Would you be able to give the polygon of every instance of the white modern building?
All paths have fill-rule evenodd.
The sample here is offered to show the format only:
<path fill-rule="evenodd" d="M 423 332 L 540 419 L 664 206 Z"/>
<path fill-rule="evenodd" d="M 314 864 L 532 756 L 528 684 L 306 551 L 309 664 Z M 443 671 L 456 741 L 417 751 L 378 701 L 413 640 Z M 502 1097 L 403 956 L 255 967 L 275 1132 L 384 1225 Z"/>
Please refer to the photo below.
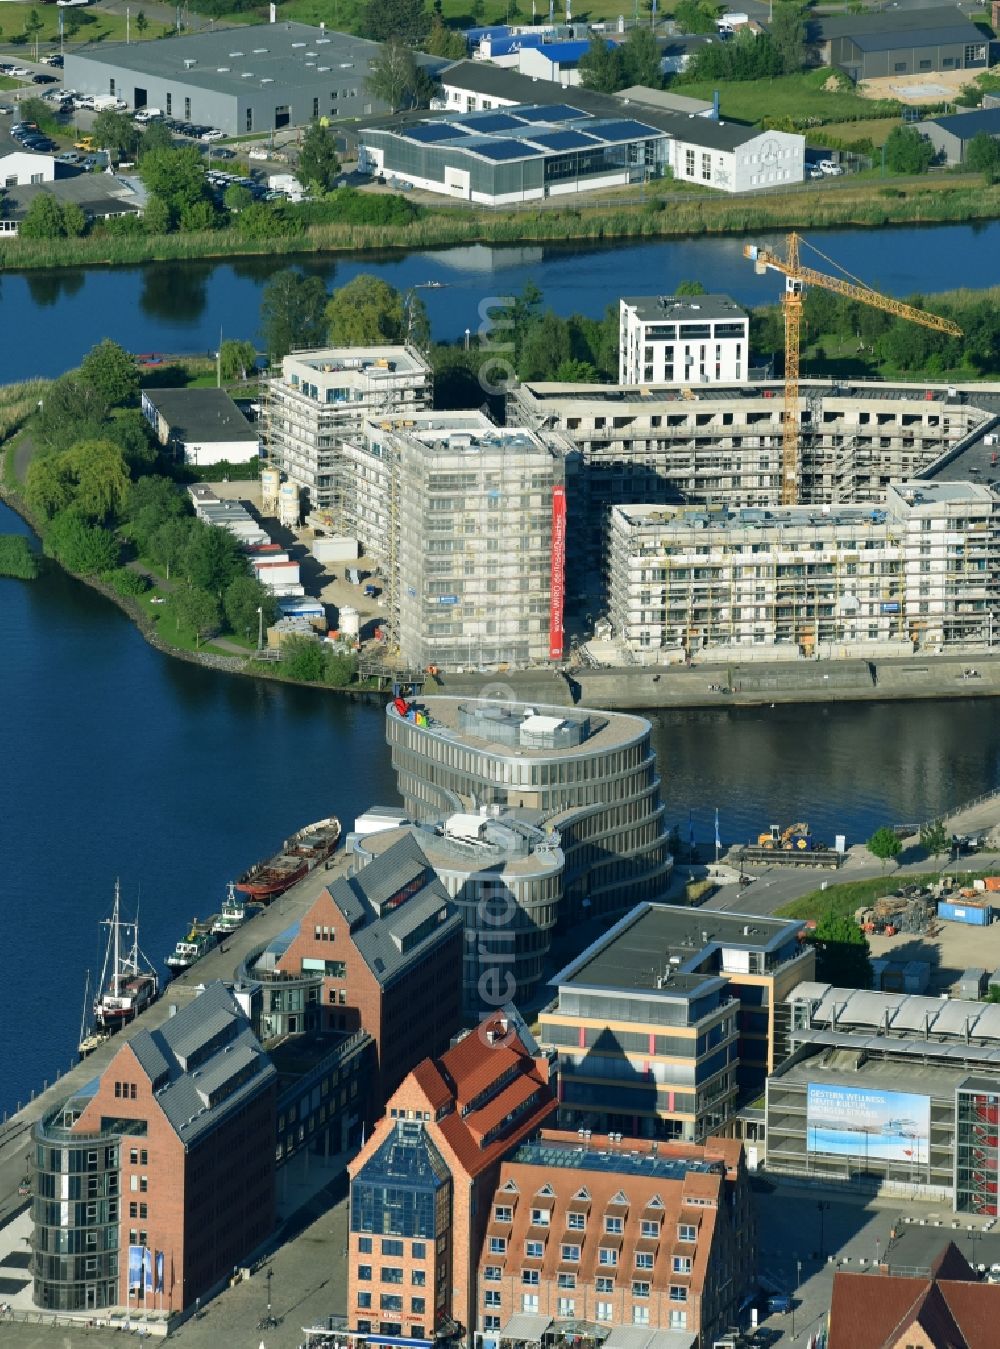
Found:
<path fill-rule="evenodd" d="M 55 178 L 55 161 L 52 155 L 30 153 L 25 151 L 16 151 L 0 157 L 0 188 L 7 189 L 44 183 L 53 182 Z"/>
<path fill-rule="evenodd" d="M 665 385 L 740 384 L 749 381 L 749 315 L 726 295 L 702 295 L 690 296 L 623 297 L 620 303 L 619 385 Z"/>
<path fill-rule="evenodd" d="M 342 444 L 345 436 L 355 434 L 365 418 L 428 406 L 432 396 L 432 370 L 423 356 L 408 344 L 301 351 L 283 357 L 280 372 L 268 379 L 264 399 L 264 454 L 267 462 L 308 495 L 307 509 L 341 511 Z"/>
<path fill-rule="evenodd" d="M 635 661 L 653 664 L 700 655 L 721 659 L 797 659 L 804 656 L 858 657 L 969 649 L 989 643 L 1000 594 L 996 577 L 1000 553 L 1000 499 L 984 485 L 940 481 L 890 485 L 883 508 L 851 506 L 727 510 L 723 508 L 617 506 L 612 509 L 609 557 L 611 622 L 614 636 Z"/>
<path fill-rule="evenodd" d="M 141 397 L 142 412 L 162 446 L 167 449 L 181 462 L 201 467 L 222 463 L 245 464 L 258 460 L 260 445 L 258 433 L 226 391 L 220 388 L 165 388 L 143 390 Z"/>

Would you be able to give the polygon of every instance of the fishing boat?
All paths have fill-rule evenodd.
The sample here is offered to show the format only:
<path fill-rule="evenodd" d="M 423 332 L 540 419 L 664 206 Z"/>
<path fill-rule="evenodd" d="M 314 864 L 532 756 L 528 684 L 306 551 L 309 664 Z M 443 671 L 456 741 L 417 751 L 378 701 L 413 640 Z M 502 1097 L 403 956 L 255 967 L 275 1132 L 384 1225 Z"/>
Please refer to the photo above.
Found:
<path fill-rule="evenodd" d="M 133 923 L 123 923 L 120 918 L 120 888 L 116 880 L 113 912 L 111 918 L 102 922 L 110 930 L 101 978 L 93 1008 L 94 1029 L 97 1034 L 112 1033 L 130 1022 L 157 998 L 160 983 L 155 970 L 138 946 L 138 913 Z"/>
<path fill-rule="evenodd" d="M 214 917 L 211 924 L 211 932 L 222 938 L 235 931 L 247 921 L 263 911 L 263 906 L 258 903 L 236 896 L 235 885 L 231 881 L 226 899 L 219 914 Z"/>
<path fill-rule="evenodd" d="M 199 924 L 195 917 L 185 938 L 177 942 L 173 952 L 167 956 L 165 963 L 172 974 L 178 974 L 189 968 L 199 959 L 219 944 L 219 938 L 207 924 Z"/>
<path fill-rule="evenodd" d="M 278 854 L 249 868 L 236 882 L 236 889 L 256 900 L 267 903 L 279 896 L 313 870 L 331 857 L 339 840 L 341 829 L 339 820 L 335 817 L 329 817 L 306 827 L 287 839 Z"/>
<path fill-rule="evenodd" d="M 78 1048 L 81 1059 L 93 1052 L 110 1037 L 109 1033 L 97 1033 L 93 1028 L 93 1009 L 90 999 L 90 970 L 86 975 L 85 990 Z"/>

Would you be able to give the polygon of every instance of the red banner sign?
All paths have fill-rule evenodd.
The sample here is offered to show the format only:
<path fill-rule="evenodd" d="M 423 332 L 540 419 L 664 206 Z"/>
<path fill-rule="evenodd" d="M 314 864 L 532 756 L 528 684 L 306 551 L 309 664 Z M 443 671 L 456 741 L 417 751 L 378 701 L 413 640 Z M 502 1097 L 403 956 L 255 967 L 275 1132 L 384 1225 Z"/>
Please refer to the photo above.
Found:
<path fill-rule="evenodd" d="M 564 628 L 563 617 L 565 594 L 566 507 L 565 488 L 560 485 L 553 488 L 550 587 L 550 637 L 549 660 L 562 660 L 564 651 Z"/>

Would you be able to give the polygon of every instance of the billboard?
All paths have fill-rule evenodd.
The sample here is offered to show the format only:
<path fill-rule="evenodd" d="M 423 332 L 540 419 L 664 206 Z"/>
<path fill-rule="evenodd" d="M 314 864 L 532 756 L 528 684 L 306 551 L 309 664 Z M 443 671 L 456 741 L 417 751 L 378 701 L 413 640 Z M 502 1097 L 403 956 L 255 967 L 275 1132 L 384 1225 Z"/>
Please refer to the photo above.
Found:
<path fill-rule="evenodd" d="M 929 1156 L 930 1101 L 928 1096 L 843 1086 L 824 1085 L 809 1083 L 807 1097 L 807 1152 L 829 1154 L 906 1163 L 927 1163 Z"/>
<path fill-rule="evenodd" d="M 557 485 L 553 488 L 552 505 L 552 520 L 550 586 L 549 659 L 562 660 L 564 652 L 564 623 L 563 619 L 565 591 L 566 505 L 565 486 Z"/>

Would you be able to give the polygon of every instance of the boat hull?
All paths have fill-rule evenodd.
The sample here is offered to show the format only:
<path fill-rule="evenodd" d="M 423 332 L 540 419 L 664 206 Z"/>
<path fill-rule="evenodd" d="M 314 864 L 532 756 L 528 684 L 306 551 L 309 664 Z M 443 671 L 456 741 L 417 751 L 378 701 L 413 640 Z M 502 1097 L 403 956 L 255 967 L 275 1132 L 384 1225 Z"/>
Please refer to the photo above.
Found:
<path fill-rule="evenodd" d="M 287 840 L 280 853 L 248 869 L 235 883 L 236 890 L 265 905 L 278 897 L 331 857 L 339 841 L 341 829 L 338 819 L 331 817 L 305 828 Z"/>

